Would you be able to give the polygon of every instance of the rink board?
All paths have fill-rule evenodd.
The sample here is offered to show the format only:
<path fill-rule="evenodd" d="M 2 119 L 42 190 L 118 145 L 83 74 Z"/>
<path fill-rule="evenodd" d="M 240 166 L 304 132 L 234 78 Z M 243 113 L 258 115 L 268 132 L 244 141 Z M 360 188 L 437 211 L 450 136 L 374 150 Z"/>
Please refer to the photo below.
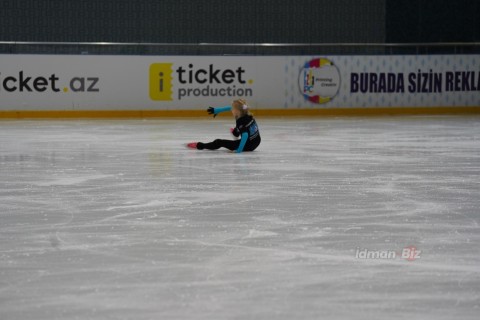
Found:
<path fill-rule="evenodd" d="M 36 117 L 135 117 L 202 116 L 206 107 L 228 105 L 234 98 L 245 98 L 256 113 L 266 115 L 345 115 L 475 113 L 480 112 L 480 55 L 376 56 L 101 56 L 79 55 L 0 55 L 0 117 L 9 118 Z"/>

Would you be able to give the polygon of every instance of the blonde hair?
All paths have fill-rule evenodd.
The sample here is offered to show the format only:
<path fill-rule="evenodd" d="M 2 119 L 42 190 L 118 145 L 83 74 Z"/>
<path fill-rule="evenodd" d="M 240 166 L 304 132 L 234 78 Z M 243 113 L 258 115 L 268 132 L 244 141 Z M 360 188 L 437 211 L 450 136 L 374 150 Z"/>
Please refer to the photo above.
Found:
<path fill-rule="evenodd" d="M 241 116 L 250 115 L 251 115 L 248 104 L 247 104 L 246 100 L 242 99 L 237 99 L 232 102 L 232 108 L 233 108 L 240 112 Z"/>

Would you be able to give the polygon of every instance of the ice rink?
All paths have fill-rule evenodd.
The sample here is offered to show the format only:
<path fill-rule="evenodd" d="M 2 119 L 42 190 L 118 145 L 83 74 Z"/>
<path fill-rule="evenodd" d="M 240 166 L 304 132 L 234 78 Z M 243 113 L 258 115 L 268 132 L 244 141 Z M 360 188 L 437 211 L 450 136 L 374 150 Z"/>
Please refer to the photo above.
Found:
<path fill-rule="evenodd" d="M 263 142 L 254 153 L 231 154 L 225 150 L 203 151 L 185 149 L 185 142 L 229 138 L 230 118 L 195 120 L 38 120 L 0 121 L 0 319 L 46 320 L 59 319 L 444 319 L 480 319 L 480 117 L 456 116 L 413 117 L 283 119 L 257 118 Z"/>

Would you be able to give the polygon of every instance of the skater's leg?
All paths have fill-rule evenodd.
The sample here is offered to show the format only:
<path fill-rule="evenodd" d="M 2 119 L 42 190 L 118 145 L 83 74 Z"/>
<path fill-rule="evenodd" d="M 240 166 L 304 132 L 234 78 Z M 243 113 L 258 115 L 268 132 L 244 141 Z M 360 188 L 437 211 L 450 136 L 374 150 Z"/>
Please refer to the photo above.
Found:
<path fill-rule="evenodd" d="M 214 150 L 218 149 L 222 147 L 228 149 L 232 151 L 237 149 L 239 145 L 240 141 L 238 140 L 229 140 L 217 139 L 212 142 L 208 143 L 197 142 L 197 149 L 201 150 L 203 149 Z"/>

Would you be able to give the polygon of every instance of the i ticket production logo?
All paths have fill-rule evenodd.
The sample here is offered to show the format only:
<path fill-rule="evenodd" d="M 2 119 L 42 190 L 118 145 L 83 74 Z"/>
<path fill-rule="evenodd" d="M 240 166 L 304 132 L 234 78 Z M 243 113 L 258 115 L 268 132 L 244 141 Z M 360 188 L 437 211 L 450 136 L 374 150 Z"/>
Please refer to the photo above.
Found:
<path fill-rule="evenodd" d="M 321 104 L 329 102 L 336 96 L 339 90 L 341 81 L 340 74 L 333 62 L 325 58 L 316 58 L 306 63 L 300 73 L 299 80 L 299 85 L 301 93 L 303 94 L 306 100 L 314 103 Z"/>
<path fill-rule="evenodd" d="M 246 70 L 241 66 L 230 68 L 217 67 L 213 63 L 206 66 L 198 66 L 192 63 L 187 64 L 174 67 L 173 63 L 165 62 L 151 64 L 149 70 L 149 91 L 150 99 L 156 101 L 167 101 L 180 100 L 193 97 L 249 97 L 253 96 L 253 79 L 248 79 L 246 75 Z"/>

